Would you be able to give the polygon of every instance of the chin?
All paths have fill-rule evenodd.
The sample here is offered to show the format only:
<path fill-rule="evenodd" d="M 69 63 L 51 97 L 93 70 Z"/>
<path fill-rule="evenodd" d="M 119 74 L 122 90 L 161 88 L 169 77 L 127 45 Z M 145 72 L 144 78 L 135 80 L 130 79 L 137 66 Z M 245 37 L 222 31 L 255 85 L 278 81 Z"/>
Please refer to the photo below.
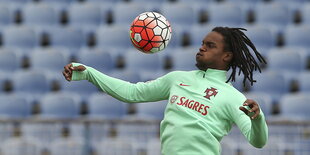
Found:
<path fill-rule="evenodd" d="M 206 71 L 207 69 L 208 68 L 204 65 L 197 62 L 195 66 L 200 70 Z"/>

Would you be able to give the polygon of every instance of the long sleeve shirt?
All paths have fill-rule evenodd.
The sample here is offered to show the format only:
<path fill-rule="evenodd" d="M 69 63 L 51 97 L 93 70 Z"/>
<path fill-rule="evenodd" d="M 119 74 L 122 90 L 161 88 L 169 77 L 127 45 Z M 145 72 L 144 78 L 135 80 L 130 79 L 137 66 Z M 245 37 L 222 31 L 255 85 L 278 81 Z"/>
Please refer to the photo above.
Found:
<path fill-rule="evenodd" d="M 226 71 L 213 69 L 188 71 L 173 71 L 155 80 L 147 82 L 139 82 L 135 84 L 120 80 L 106 75 L 93 68 L 83 65 L 87 68 L 82 72 L 73 71 L 72 80 L 87 80 L 115 98 L 127 103 L 147 102 L 163 100 L 168 100 L 163 119 L 160 126 L 161 151 L 163 155 L 219 155 L 221 151 L 220 142 L 223 137 L 228 134 L 235 123 L 252 146 L 260 148 L 265 145 L 268 138 L 268 130 L 263 112 L 255 119 L 253 120 L 242 111 L 238 109 L 246 100 L 245 96 L 237 90 L 229 83 L 226 82 Z M 73 62 L 73 66 L 82 65 Z"/>

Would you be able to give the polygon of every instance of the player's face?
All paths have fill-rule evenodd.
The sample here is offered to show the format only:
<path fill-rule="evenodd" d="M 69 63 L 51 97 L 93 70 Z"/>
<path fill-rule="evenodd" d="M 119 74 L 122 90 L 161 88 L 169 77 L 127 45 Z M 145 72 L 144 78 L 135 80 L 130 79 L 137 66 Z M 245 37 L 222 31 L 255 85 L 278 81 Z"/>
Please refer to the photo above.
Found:
<path fill-rule="evenodd" d="M 222 35 L 220 33 L 212 31 L 213 32 L 208 33 L 206 37 L 204 39 L 198 53 L 196 55 L 196 65 L 199 69 L 204 70 L 208 69 L 206 68 L 221 69 L 225 69 L 226 67 L 225 63 L 223 59 L 225 55 L 226 52 L 224 52 L 224 39 Z"/>

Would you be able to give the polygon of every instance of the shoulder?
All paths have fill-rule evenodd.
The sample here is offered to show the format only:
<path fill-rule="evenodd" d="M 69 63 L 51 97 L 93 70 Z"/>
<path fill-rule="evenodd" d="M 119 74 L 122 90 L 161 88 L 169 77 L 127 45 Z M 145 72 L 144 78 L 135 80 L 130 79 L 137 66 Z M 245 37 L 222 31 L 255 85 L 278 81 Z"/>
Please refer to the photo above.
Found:
<path fill-rule="evenodd" d="M 225 95 L 230 96 L 226 98 L 229 98 L 229 105 L 234 105 L 239 106 L 243 104 L 246 99 L 245 95 L 241 92 L 232 86 L 233 85 L 228 84 L 229 86 L 227 88 L 226 92 L 227 94 Z"/>

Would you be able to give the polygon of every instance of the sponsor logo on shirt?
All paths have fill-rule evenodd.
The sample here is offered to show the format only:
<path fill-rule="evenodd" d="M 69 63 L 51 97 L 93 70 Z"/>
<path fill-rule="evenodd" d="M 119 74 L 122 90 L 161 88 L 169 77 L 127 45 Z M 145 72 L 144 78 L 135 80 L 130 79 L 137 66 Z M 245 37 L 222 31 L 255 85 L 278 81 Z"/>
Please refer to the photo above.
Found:
<path fill-rule="evenodd" d="M 170 104 L 171 102 L 172 104 L 176 102 L 175 101 L 179 98 L 178 97 L 177 95 L 173 95 L 170 100 Z"/>
<path fill-rule="evenodd" d="M 181 83 L 178 85 L 183 86 L 191 86 L 186 84 Z"/>
<path fill-rule="evenodd" d="M 204 97 L 210 100 L 210 97 L 213 96 L 215 97 L 216 96 L 218 92 L 216 88 L 210 87 L 212 88 L 207 88 L 204 93 L 206 93 L 206 95 Z"/>
<path fill-rule="evenodd" d="M 195 111 L 199 113 L 204 116 L 207 115 L 209 106 L 207 106 L 197 101 L 190 99 L 189 99 L 185 97 L 180 97 L 179 99 L 179 96 L 175 95 L 173 95 L 170 100 L 170 103 L 174 103 L 177 99 L 178 102 L 175 104 L 178 106 L 183 106 L 187 108 Z"/>

